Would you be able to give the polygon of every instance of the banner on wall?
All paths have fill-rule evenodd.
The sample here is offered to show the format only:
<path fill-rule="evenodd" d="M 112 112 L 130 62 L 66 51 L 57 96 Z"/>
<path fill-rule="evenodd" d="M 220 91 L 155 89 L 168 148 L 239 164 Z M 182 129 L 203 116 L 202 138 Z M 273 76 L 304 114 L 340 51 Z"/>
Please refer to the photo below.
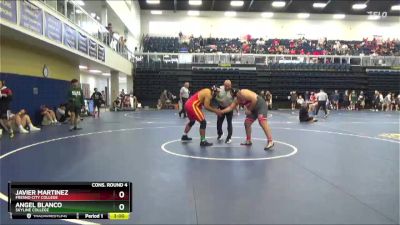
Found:
<path fill-rule="evenodd" d="M 76 49 L 76 33 L 75 29 L 65 24 L 64 25 L 64 29 L 63 33 L 64 39 L 64 45 L 65 45 L 74 49 Z"/>
<path fill-rule="evenodd" d="M 42 34 L 43 34 L 43 14 L 42 9 L 34 5 L 29 1 L 25 0 L 20 2 L 20 25 L 37 33 Z"/>
<path fill-rule="evenodd" d="M 104 62 L 105 60 L 105 49 L 102 45 L 98 45 L 98 60 L 100 60 Z"/>
<path fill-rule="evenodd" d="M 79 32 L 78 33 L 78 50 L 82 52 L 83 53 L 88 54 L 88 40 L 87 36 Z"/>
<path fill-rule="evenodd" d="M 16 5 L 16 1 L 3 1 L 1 0 L 0 3 L 0 18 L 3 19 L 7 20 L 14 23 L 17 23 L 17 16 Z"/>
<path fill-rule="evenodd" d="M 89 40 L 89 56 L 90 56 L 97 59 L 97 43 L 94 41 L 90 39 Z"/>
<path fill-rule="evenodd" d="M 60 43 L 62 42 L 62 23 L 60 20 L 46 12 L 45 15 L 45 36 Z"/>
<path fill-rule="evenodd" d="M 86 83 L 82 83 L 81 86 L 83 94 L 85 99 L 89 99 L 91 97 L 90 92 L 90 84 Z"/>

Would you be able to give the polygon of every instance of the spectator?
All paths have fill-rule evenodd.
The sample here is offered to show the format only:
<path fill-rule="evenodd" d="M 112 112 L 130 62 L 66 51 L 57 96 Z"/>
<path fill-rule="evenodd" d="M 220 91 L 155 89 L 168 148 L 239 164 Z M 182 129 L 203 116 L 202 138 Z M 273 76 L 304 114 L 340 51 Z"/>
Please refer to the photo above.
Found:
<path fill-rule="evenodd" d="M 350 110 L 355 110 L 356 102 L 357 104 L 358 97 L 355 91 L 356 90 L 353 90 L 350 95 L 349 97 L 350 105 Z"/>
<path fill-rule="evenodd" d="M 350 108 L 349 109 L 350 103 L 350 97 L 348 89 L 347 91 L 346 89 L 343 95 L 343 106 L 344 108 L 349 110 Z"/>
<path fill-rule="evenodd" d="M 93 113 L 93 117 L 96 118 L 96 109 L 97 107 L 97 111 L 98 119 L 100 116 L 100 111 L 101 105 L 102 105 L 104 101 L 103 102 L 103 97 L 101 93 L 99 92 L 97 88 L 94 88 L 94 91 L 91 97 L 91 100 L 93 100 L 93 107 L 94 105 Z"/>
<path fill-rule="evenodd" d="M 386 96 L 383 101 L 382 107 L 382 111 L 390 111 L 392 110 L 391 105 L 392 100 L 391 99 L 391 93 L 389 92 Z"/>
<path fill-rule="evenodd" d="M 265 98 L 266 100 L 266 104 L 267 102 L 268 109 L 272 110 L 272 95 L 270 91 L 266 91 L 266 95 L 265 93 L 266 98 Z"/>
<path fill-rule="evenodd" d="M 400 92 L 397 96 L 397 98 L 395 100 L 395 107 L 396 111 L 399 111 L 400 107 Z"/>
<path fill-rule="evenodd" d="M 295 110 L 296 106 L 297 99 L 297 95 L 296 91 L 291 91 L 290 94 L 289 98 L 291 101 L 291 109 L 294 110 Z"/>
<path fill-rule="evenodd" d="M 306 103 L 305 102 L 302 96 L 300 95 L 299 95 L 297 100 L 297 104 L 301 105 L 300 106 L 304 104 L 302 103 Z"/>
<path fill-rule="evenodd" d="M 11 114 L 10 117 L 10 126 L 11 126 L 13 130 L 17 130 L 20 132 L 18 133 L 25 134 L 31 132 L 38 131 L 42 130 L 41 129 L 34 126 L 31 121 L 30 117 L 27 113 L 25 109 L 21 109 L 17 114 Z"/>
<path fill-rule="evenodd" d="M 360 93 L 358 97 L 358 110 L 363 109 L 364 109 L 365 105 L 365 99 L 364 92 L 362 91 L 360 91 Z"/>
<path fill-rule="evenodd" d="M 318 102 L 316 110 L 316 114 L 317 116 L 320 108 L 321 106 L 322 108 L 323 109 L 325 113 L 325 117 L 327 117 L 328 113 L 326 107 L 326 103 L 328 99 L 328 95 L 321 89 L 319 93 L 318 93 L 316 97 Z"/>
<path fill-rule="evenodd" d="M 189 86 L 189 82 L 185 82 L 183 87 L 180 90 L 180 100 L 182 107 L 179 113 L 179 116 L 180 118 L 183 113 L 183 118 L 185 118 L 187 117 L 185 109 L 185 107 L 184 107 L 190 95 Z"/>
<path fill-rule="evenodd" d="M 8 112 L 10 108 L 10 104 L 12 100 L 13 93 L 12 90 L 7 87 L 6 88 L 5 82 L 4 80 L 0 80 L 0 124 L 3 129 L 9 133 L 10 138 L 13 138 L 14 136 L 13 130 L 8 126 Z"/>
<path fill-rule="evenodd" d="M 57 108 L 56 112 L 56 116 L 57 120 L 61 123 L 63 123 L 67 122 L 68 117 L 67 106 L 66 104 L 59 104 L 61 105 Z"/>
<path fill-rule="evenodd" d="M 338 110 L 339 108 L 339 95 L 338 90 L 335 90 L 333 94 L 332 95 L 332 99 L 333 109 Z"/>
<path fill-rule="evenodd" d="M 106 30 L 108 31 L 106 37 L 105 43 L 108 45 L 112 44 L 111 43 L 112 38 L 113 36 L 113 32 L 112 23 L 108 23 L 108 26 L 106 26 Z"/>
<path fill-rule="evenodd" d="M 373 104 L 373 111 L 379 111 L 381 99 L 380 101 L 380 93 L 376 90 L 375 90 L 372 102 Z"/>
<path fill-rule="evenodd" d="M 310 93 L 309 106 L 309 110 L 311 113 L 312 111 L 315 116 L 315 113 L 316 115 L 315 110 L 318 104 L 316 96 L 317 95 L 313 92 Z"/>
<path fill-rule="evenodd" d="M 48 107 L 46 105 L 42 105 L 40 108 L 40 111 L 43 118 L 42 119 L 42 126 L 46 126 L 56 124 L 58 124 L 58 122 L 55 114 L 53 110 L 52 110 Z"/>
<path fill-rule="evenodd" d="M 317 120 L 312 117 L 309 116 L 309 107 L 307 103 L 303 103 L 301 106 L 299 113 L 299 118 L 300 122 L 317 122 Z"/>
<path fill-rule="evenodd" d="M 117 97 L 113 102 L 112 110 L 113 109 L 115 111 L 120 110 L 120 108 L 121 102 L 120 97 Z"/>
<path fill-rule="evenodd" d="M 71 131 L 74 130 L 78 130 L 82 129 L 79 125 L 81 110 L 84 105 L 83 91 L 82 90 L 79 85 L 79 83 L 77 79 L 73 79 L 72 81 L 71 79 L 71 88 L 68 92 L 69 103 L 70 121 L 70 126 L 69 130 Z"/>

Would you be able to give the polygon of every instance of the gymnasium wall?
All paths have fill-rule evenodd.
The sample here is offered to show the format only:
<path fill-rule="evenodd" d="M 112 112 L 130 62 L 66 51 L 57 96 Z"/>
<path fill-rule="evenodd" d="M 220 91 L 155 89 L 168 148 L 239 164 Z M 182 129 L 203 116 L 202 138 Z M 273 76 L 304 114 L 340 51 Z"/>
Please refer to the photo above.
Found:
<path fill-rule="evenodd" d="M 1 38 L 0 61 L 0 79 L 5 80 L 7 85 L 14 93 L 13 100 L 11 104 L 11 108 L 13 112 L 23 108 L 27 109 L 36 123 L 40 123 L 39 106 L 45 104 L 51 107 L 55 107 L 61 103 L 66 102 L 67 95 L 67 91 L 70 85 L 70 80 L 75 78 L 79 80 L 79 71 L 78 64 L 72 62 L 66 58 L 59 55 L 49 53 L 42 49 L 36 48 L 11 39 Z M 49 70 L 49 78 L 43 77 L 43 68 L 46 63 Z"/>
<path fill-rule="evenodd" d="M 141 15 L 141 26 L 143 34 L 148 34 L 152 36 L 177 36 L 181 30 L 185 35 L 190 35 L 207 37 L 211 36 L 216 37 L 229 37 L 231 38 L 242 37 L 247 34 L 257 37 L 278 38 L 297 38 L 301 35 L 311 39 L 318 39 L 322 37 L 327 37 L 328 39 L 351 40 L 360 40 L 364 37 L 372 37 L 377 34 L 385 38 L 396 38 L 400 37 L 400 28 L 399 17 L 388 17 L 384 19 L 376 21 L 367 20 L 367 16 L 348 16 L 343 20 L 333 20 L 331 15 L 312 14 L 308 19 L 298 19 L 296 14 L 280 13 L 276 13 L 273 18 L 262 18 L 260 13 L 240 13 L 235 17 L 230 18 L 224 16 L 224 12 L 201 12 L 201 16 L 197 17 L 193 17 L 187 16 L 186 11 L 182 11 L 174 13 L 173 11 L 163 11 L 163 15 L 151 15 L 149 10 L 143 10 Z"/>

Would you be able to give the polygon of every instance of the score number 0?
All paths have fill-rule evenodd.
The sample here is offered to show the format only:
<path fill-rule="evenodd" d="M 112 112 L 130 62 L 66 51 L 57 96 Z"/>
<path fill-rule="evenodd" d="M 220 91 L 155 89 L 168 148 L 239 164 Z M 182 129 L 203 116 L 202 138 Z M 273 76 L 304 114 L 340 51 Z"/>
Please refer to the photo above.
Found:
<path fill-rule="evenodd" d="M 120 191 L 118 195 L 122 200 L 125 196 L 125 193 L 122 191 Z M 123 211 L 125 209 L 125 205 L 123 204 L 119 204 L 119 207 L 118 207 L 120 211 Z"/>

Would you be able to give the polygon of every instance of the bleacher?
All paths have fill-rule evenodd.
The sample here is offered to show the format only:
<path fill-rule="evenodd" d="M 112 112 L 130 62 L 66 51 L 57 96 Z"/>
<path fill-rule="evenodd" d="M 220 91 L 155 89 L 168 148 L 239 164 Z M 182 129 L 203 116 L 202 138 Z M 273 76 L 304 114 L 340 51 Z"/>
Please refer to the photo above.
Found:
<path fill-rule="evenodd" d="M 138 98 L 144 105 L 155 106 L 162 90 L 166 89 L 170 91 L 175 95 L 179 95 L 179 89 L 185 81 L 190 82 L 190 90 L 193 93 L 202 88 L 217 84 L 222 84 L 225 79 L 230 79 L 233 83 L 234 87 L 247 88 L 255 91 L 268 90 L 272 92 L 275 104 L 281 102 L 286 104 L 288 93 L 293 90 L 303 93 L 306 91 L 317 91 L 321 88 L 330 93 L 336 89 L 342 92 L 347 89 L 360 91 L 361 90 L 367 93 L 367 97 L 372 95 L 374 90 L 398 92 L 400 84 L 400 71 L 369 70 L 359 67 L 352 67 L 347 64 L 274 64 L 266 66 L 253 66 L 256 70 L 244 69 L 243 65 L 232 65 L 232 67 L 218 67 L 218 65 L 194 65 L 186 64 L 176 68 L 159 67 L 155 68 L 145 68 L 139 67 L 136 69 L 135 82 L 135 91 Z"/>
<path fill-rule="evenodd" d="M 321 55 L 325 54 L 332 55 L 361 55 L 359 54 L 369 55 L 373 53 L 377 48 L 376 44 L 366 44 L 361 40 L 354 40 L 350 41 L 346 40 L 327 40 L 325 46 L 319 45 L 319 40 L 299 39 L 270 39 L 264 40 L 260 38 L 252 38 L 248 40 L 241 40 L 238 38 L 206 38 L 196 37 L 181 39 L 178 37 L 145 37 L 143 40 L 143 52 L 156 52 L 171 53 L 186 52 L 193 53 L 197 52 L 206 53 L 214 52 L 231 53 L 243 53 L 270 54 L 278 54 L 277 50 L 279 46 L 289 51 L 293 50 L 296 53 L 286 53 L 289 54 L 314 54 Z M 398 41 L 394 43 L 393 53 L 396 55 L 400 55 L 400 42 Z M 334 46 L 337 41 L 342 45 L 340 46 L 347 45 L 347 51 L 335 50 Z M 384 55 L 393 55 L 392 53 L 381 53 Z M 263 44 L 257 44 L 258 41 L 262 41 Z M 386 47 L 386 44 L 381 45 Z M 283 55 L 283 52 L 278 53 Z"/>

